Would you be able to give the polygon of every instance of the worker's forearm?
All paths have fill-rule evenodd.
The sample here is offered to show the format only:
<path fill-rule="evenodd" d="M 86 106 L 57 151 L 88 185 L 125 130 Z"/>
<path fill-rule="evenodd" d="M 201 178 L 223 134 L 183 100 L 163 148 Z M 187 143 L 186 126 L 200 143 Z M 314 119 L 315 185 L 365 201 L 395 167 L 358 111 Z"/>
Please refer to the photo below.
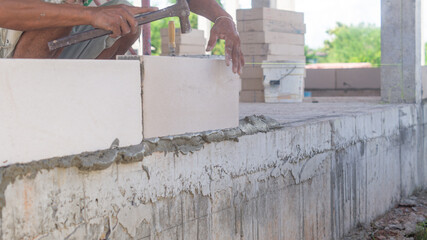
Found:
<path fill-rule="evenodd" d="M 197 14 L 205 17 L 213 22 L 215 22 L 216 19 L 221 16 L 226 16 L 230 17 L 230 15 L 223 9 L 221 7 L 215 0 L 190 0 L 189 2 L 189 6 L 191 11 Z"/>
<path fill-rule="evenodd" d="M 71 26 L 91 24 L 91 14 L 88 8 L 74 4 L 54 4 L 31 0 L 0 0 L 0 27 L 5 28 L 24 31 L 29 30 L 33 30 L 56 27 L 66 27 Z"/>

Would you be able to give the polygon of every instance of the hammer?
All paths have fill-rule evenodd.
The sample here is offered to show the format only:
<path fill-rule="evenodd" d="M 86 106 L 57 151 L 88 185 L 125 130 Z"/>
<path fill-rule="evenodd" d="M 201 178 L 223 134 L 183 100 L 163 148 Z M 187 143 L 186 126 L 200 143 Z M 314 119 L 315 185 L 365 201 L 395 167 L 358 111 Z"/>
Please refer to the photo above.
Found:
<path fill-rule="evenodd" d="M 176 4 L 166 8 L 157 11 L 136 15 L 135 18 L 138 22 L 138 26 L 155 21 L 165 18 L 170 17 L 179 17 L 181 26 L 181 33 L 187 33 L 191 32 L 191 27 L 189 18 L 190 10 L 188 5 L 187 0 L 177 0 Z M 85 41 L 93 39 L 99 37 L 107 35 L 112 34 L 112 32 L 107 30 L 101 29 L 94 29 L 86 31 L 80 33 L 55 40 L 48 42 L 48 46 L 50 51 L 60 48 L 68 46 Z"/>

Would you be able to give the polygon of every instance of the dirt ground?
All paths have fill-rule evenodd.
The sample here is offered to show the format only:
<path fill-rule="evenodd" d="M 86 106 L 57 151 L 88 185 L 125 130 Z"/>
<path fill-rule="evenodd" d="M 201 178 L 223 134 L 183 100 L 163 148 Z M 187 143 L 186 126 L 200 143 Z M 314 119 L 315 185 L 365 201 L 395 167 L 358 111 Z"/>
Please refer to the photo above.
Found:
<path fill-rule="evenodd" d="M 402 200 L 398 206 L 372 222 L 369 226 L 360 226 L 352 231 L 343 239 L 347 240 L 363 240 L 367 239 L 376 240 L 401 240 L 406 239 L 423 240 L 427 240 L 427 191 L 423 192 L 420 192 L 406 199 Z M 424 231 L 425 236 L 420 236 L 422 231 Z M 422 226 L 424 223 L 424 229 Z"/>

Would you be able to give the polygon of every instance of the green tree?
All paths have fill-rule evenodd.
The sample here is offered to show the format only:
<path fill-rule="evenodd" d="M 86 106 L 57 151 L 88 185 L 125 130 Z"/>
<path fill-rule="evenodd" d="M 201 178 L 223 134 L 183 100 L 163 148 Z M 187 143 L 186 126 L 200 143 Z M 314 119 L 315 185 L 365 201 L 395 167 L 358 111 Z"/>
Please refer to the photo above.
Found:
<path fill-rule="evenodd" d="M 426 61 L 424 63 L 420 63 L 423 65 L 427 65 L 427 43 L 425 43 L 425 57 Z"/>
<path fill-rule="evenodd" d="M 331 36 L 331 40 L 325 41 L 325 47 L 321 51 L 326 53 L 325 57 L 319 58 L 319 62 L 340 62 L 344 63 L 357 62 L 368 62 L 374 65 L 379 66 L 381 62 L 381 33 L 380 28 L 370 24 L 366 24 L 362 23 L 358 25 L 346 25 L 338 22 L 336 27 L 334 29 L 328 30 L 328 34 Z"/>
<path fill-rule="evenodd" d="M 316 52 L 315 50 L 310 48 L 307 46 L 305 46 L 304 49 L 305 54 L 306 58 L 306 63 L 309 64 L 317 63 L 318 61 L 318 57 L 316 56 Z"/>

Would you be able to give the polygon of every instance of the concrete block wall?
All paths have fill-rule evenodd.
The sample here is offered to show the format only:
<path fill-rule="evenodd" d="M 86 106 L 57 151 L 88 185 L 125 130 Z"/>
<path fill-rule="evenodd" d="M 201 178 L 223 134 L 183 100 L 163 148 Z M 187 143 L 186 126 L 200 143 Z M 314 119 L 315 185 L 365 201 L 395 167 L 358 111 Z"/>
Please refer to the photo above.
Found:
<path fill-rule="evenodd" d="M 340 114 L 326 118 L 282 124 L 265 117 L 248 117 L 240 121 L 240 128 L 149 140 L 145 140 L 142 144 L 128 148 L 110 150 L 1 168 L 1 235 L 3 239 L 250 239 L 339 239 L 348 231 L 359 223 L 365 223 L 382 214 L 414 191 L 427 186 L 426 161 L 425 107 L 414 105 L 382 105 L 358 109 L 358 113 Z"/>
<path fill-rule="evenodd" d="M 264 8 L 245 9 L 237 10 L 237 26 L 242 42 L 241 48 L 245 58 L 246 64 L 243 70 L 242 79 L 242 90 L 240 98 L 241 102 L 264 102 L 263 72 L 261 66 L 262 62 L 266 60 L 271 61 L 301 61 L 305 62 L 304 43 L 304 36 L 306 29 L 304 22 L 304 14 L 292 11 L 281 10 L 270 8 Z"/>
<path fill-rule="evenodd" d="M 43 159 L 113 148 L 139 145 L 143 139 L 220 129 L 239 127 L 239 92 L 241 88 L 240 79 L 225 65 L 224 60 L 194 58 L 146 56 L 134 57 L 132 61 L 104 61 L 86 60 L 82 61 L 66 60 L 59 61 L 47 60 L 24 60 L 0 59 L 0 70 L 6 74 L 0 79 L 0 167 Z"/>
<path fill-rule="evenodd" d="M 312 96 L 316 97 L 327 96 L 380 96 L 381 80 L 381 68 L 354 68 L 352 69 L 306 69 L 305 88 L 306 91 L 312 92 Z"/>

